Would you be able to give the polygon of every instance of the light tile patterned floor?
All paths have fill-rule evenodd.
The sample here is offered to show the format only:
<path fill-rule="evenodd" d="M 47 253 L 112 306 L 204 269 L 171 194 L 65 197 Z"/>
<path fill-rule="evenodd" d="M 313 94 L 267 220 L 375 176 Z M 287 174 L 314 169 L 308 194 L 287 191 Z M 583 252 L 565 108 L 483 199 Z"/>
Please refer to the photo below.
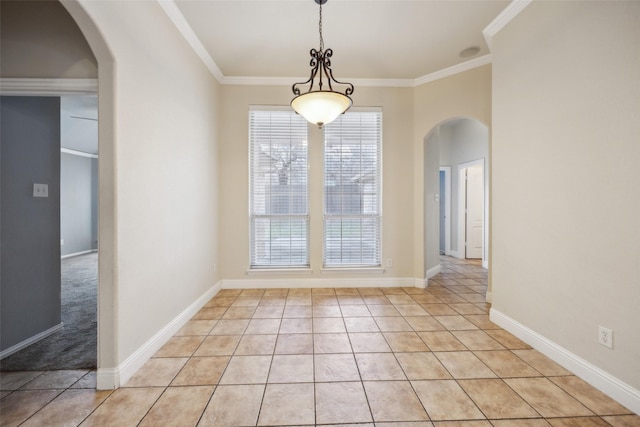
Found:
<path fill-rule="evenodd" d="M 371 426 L 496 427 L 640 426 L 640 418 L 491 322 L 488 317 L 489 306 L 483 302 L 486 291 L 486 272 L 475 263 L 442 257 L 443 269 L 427 289 L 399 288 L 223 290 L 183 327 L 125 386 L 115 391 L 95 391 L 95 372 L 77 371 L 1 373 L 0 425 L 48 426 L 67 425 L 106 426 L 187 426 L 348 425 Z"/>

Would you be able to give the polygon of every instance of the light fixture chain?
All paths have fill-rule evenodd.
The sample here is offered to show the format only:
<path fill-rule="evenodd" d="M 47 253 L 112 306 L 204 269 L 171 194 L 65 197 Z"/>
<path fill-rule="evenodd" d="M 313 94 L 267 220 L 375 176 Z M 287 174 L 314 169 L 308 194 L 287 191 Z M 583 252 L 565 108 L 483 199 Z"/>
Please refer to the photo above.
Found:
<path fill-rule="evenodd" d="M 322 31 L 322 2 L 323 4 L 322 0 L 319 4 L 319 28 L 320 48 L 320 52 L 324 52 L 324 43 Z"/>

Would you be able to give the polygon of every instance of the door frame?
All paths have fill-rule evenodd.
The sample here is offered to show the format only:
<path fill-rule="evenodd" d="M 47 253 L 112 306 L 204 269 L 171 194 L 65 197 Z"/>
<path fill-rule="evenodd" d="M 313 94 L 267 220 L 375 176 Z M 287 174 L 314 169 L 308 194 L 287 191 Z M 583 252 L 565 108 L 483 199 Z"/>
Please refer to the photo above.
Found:
<path fill-rule="evenodd" d="M 481 166 L 483 171 L 483 233 L 482 266 L 488 268 L 488 253 L 487 249 L 488 241 L 488 192 L 486 168 L 486 162 L 484 158 L 473 161 L 462 163 L 457 166 L 458 172 L 458 207 L 457 211 L 458 237 L 458 253 L 462 259 L 466 259 L 466 221 L 465 208 L 466 184 L 465 173 L 466 169 L 476 166 Z"/>
<path fill-rule="evenodd" d="M 439 224 L 439 229 L 444 226 L 445 248 L 445 255 L 451 255 L 451 197 L 452 190 L 451 187 L 451 166 L 439 166 L 439 172 L 444 172 L 444 194 L 440 194 L 439 199 L 440 204 L 444 203 L 445 215 L 445 220 L 444 224 Z"/>

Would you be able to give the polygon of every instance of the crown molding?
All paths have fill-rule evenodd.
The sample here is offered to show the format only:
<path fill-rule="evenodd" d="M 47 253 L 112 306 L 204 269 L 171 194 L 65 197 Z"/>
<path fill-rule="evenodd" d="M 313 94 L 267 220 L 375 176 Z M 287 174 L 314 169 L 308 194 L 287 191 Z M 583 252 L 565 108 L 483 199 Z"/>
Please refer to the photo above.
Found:
<path fill-rule="evenodd" d="M 513 0 L 482 32 L 486 43 L 490 51 L 492 50 L 492 38 L 534 0 Z"/>
<path fill-rule="evenodd" d="M 173 0 L 157 0 L 158 2 L 169 18 L 174 24 L 185 39 L 195 52 L 200 58 L 211 73 L 217 80 L 218 82 L 222 84 L 225 77 L 217 65 L 191 27 Z"/>
<path fill-rule="evenodd" d="M 35 78 L 0 78 L 0 94 L 7 96 L 52 96 L 75 95 L 93 95 L 97 94 L 98 88 L 98 79 L 92 79 Z"/>
<path fill-rule="evenodd" d="M 476 68 L 486 65 L 491 63 L 492 59 L 491 55 L 488 54 L 483 56 L 455 65 L 415 79 L 414 83 L 414 87 L 448 77 Z"/>

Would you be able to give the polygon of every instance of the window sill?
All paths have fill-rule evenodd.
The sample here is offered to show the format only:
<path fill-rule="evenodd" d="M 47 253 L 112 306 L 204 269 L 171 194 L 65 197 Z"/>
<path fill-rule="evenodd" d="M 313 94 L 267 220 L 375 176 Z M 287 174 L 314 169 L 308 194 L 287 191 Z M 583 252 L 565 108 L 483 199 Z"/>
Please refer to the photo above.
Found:
<path fill-rule="evenodd" d="M 319 270 L 323 274 L 382 274 L 387 271 L 382 267 L 326 267 Z"/>
<path fill-rule="evenodd" d="M 311 275 L 314 271 L 310 268 L 254 268 L 246 271 L 246 275 Z"/>

